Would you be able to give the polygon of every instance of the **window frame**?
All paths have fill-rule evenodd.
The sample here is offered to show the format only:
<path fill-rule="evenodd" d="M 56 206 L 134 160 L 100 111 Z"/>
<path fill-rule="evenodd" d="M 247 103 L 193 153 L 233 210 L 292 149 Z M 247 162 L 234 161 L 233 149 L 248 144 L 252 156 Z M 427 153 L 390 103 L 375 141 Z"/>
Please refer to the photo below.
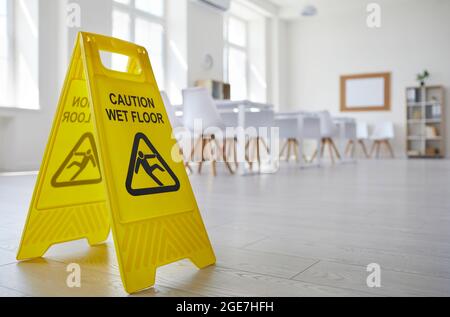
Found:
<path fill-rule="evenodd" d="M 228 13 L 225 18 L 224 36 L 225 40 L 224 51 L 224 64 L 225 68 L 224 75 L 224 81 L 230 83 L 230 71 L 229 64 L 230 48 L 237 50 L 245 54 L 245 58 L 246 86 L 246 95 L 244 99 L 249 99 L 250 80 L 249 76 L 250 72 L 250 63 L 249 58 L 250 54 L 249 47 L 249 37 L 250 39 L 249 25 L 248 21 L 237 16 L 231 13 Z M 237 20 L 245 25 L 246 41 L 245 46 L 243 46 L 230 42 L 229 37 L 229 22 L 231 18 Z"/>
<path fill-rule="evenodd" d="M 6 7 L 7 47 L 7 67 L 6 71 L 7 77 L 11 80 L 7 81 L 6 90 L 7 91 L 11 92 L 11 94 L 6 96 L 9 97 L 2 100 L 3 104 L 0 100 L 0 108 L 25 109 L 20 107 L 16 102 L 17 92 L 15 88 L 16 80 L 15 70 L 16 64 L 16 54 L 15 31 L 14 26 L 15 20 L 14 18 L 15 14 L 15 10 L 13 0 L 6 0 L 7 7 Z"/>
<path fill-rule="evenodd" d="M 136 34 L 136 21 L 138 17 L 146 21 L 151 23 L 158 24 L 162 27 L 163 31 L 162 52 L 162 56 L 163 78 L 164 89 L 166 89 L 168 83 L 167 72 L 167 50 L 168 46 L 167 27 L 167 23 L 166 19 L 167 15 L 167 5 L 165 1 L 162 1 L 163 5 L 163 12 L 162 16 L 155 15 L 137 8 L 136 7 L 136 0 L 130 0 L 130 4 L 126 4 L 119 2 L 113 0 L 113 7 L 112 14 L 116 10 L 120 11 L 127 14 L 130 19 L 130 41 L 135 42 Z"/>

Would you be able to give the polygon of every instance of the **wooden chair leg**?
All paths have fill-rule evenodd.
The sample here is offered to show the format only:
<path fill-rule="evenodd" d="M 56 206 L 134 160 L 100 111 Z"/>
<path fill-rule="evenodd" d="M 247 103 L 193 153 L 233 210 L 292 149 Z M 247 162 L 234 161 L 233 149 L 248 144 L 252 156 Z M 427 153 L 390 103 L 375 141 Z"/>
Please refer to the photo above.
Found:
<path fill-rule="evenodd" d="M 227 159 L 225 152 L 226 154 L 226 147 L 227 143 L 226 138 L 224 138 L 222 151 L 220 152 L 222 153 L 224 162 L 231 175 L 235 174 L 231 167 L 230 163 L 228 161 L 228 157 Z M 220 149 L 221 148 L 217 140 L 215 139 L 216 146 Z"/>
<path fill-rule="evenodd" d="M 377 141 L 373 141 L 373 142 L 370 153 L 370 157 L 373 158 L 374 158 L 375 151 L 376 149 Z"/>
<path fill-rule="evenodd" d="M 183 150 L 181 146 L 179 146 L 180 154 L 184 161 L 185 168 L 187 168 L 191 174 L 192 172 L 193 174 L 193 171 L 190 165 L 189 166 L 189 162 L 185 160 L 184 155 L 184 154 Z"/>
<path fill-rule="evenodd" d="M 377 141 L 376 155 L 377 159 L 380 157 L 380 153 L 381 141 Z"/>
<path fill-rule="evenodd" d="M 393 149 L 389 141 L 390 140 L 385 140 L 384 142 L 390 154 L 391 158 L 395 158 L 394 154 Z"/>
<path fill-rule="evenodd" d="M 270 148 L 264 139 L 265 138 L 260 138 L 261 142 L 263 145 L 268 155 L 269 153 L 270 155 L 271 150 L 270 152 Z"/>
<path fill-rule="evenodd" d="M 322 139 L 321 144 L 321 150 L 320 157 L 323 158 L 324 156 L 325 147 L 328 142 L 328 140 L 326 139 Z"/>
<path fill-rule="evenodd" d="M 249 169 L 252 171 L 253 170 L 254 154 L 254 140 L 253 138 L 249 138 L 248 143 L 248 155 L 246 159 L 249 165 Z"/>
<path fill-rule="evenodd" d="M 201 142 L 202 138 L 203 137 L 199 137 L 195 142 L 194 140 L 194 144 L 191 150 L 190 156 L 189 157 L 187 161 L 186 159 L 185 166 L 185 167 L 189 169 L 192 173 L 192 167 L 191 169 L 190 163 L 194 161 L 194 157 L 196 148 L 198 147 Z"/>
<path fill-rule="evenodd" d="M 280 151 L 280 158 L 282 158 L 285 151 L 286 151 L 286 146 L 287 148 L 288 143 L 289 142 L 285 141 Z"/>
<path fill-rule="evenodd" d="M 345 151 L 345 155 L 348 156 L 349 156 L 350 150 L 353 144 L 353 140 L 349 140 L 346 146 Z"/>
<path fill-rule="evenodd" d="M 364 154 L 367 159 L 371 158 L 370 157 L 367 150 L 366 146 L 363 140 L 358 140 L 358 142 L 362 148 Z"/>
<path fill-rule="evenodd" d="M 293 139 L 294 149 L 294 156 L 297 163 L 299 162 L 299 144 L 297 139 Z"/>
<path fill-rule="evenodd" d="M 207 140 L 202 136 L 201 141 L 201 157 L 199 163 L 198 169 L 198 173 L 201 174 L 203 162 L 204 162 L 204 151 L 206 147 L 206 146 L 209 141 Z"/>
<path fill-rule="evenodd" d="M 256 140 L 256 153 L 258 168 L 258 170 L 261 170 L 261 161 L 260 144 L 260 137 L 257 137 Z"/>
<path fill-rule="evenodd" d="M 289 138 L 287 141 L 288 145 L 287 150 L 287 154 L 286 161 L 288 162 L 290 160 L 291 154 L 291 145 L 292 147 L 291 141 Z"/>
<path fill-rule="evenodd" d="M 314 151 L 312 156 L 310 160 L 310 162 L 312 162 L 316 159 L 318 152 L 318 151 L 316 148 L 315 151 Z"/>
<path fill-rule="evenodd" d="M 326 143 L 328 143 L 328 148 L 330 157 L 333 165 L 335 164 L 335 161 L 333 152 L 333 148 L 332 141 L 330 140 Z"/>
<path fill-rule="evenodd" d="M 233 140 L 233 155 L 235 163 L 236 170 L 238 169 L 239 165 L 237 154 L 238 150 L 237 145 L 238 147 L 238 143 L 237 138 L 236 136 Z"/>
<path fill-rule="evenodd" d="M 318 152 L 318 148 L 321 144 L 321 141 L 320 144 L 317 144 L 316 149 L 315 149 L 311 158 L 309 162 L 311 163 L 317 158 Z"/>
<path fill-rule="evenodd" d="M 333 139 L 330 138 L 330 142 L 331 146 L 334 150 L 337 158 L 340 160 L 341 158 L 341 156 L 338 149 L 337 148 L 333 140 Z"/>
<path fill-rule="evenodd" d="M 217 145 L 217 140 L 216 140 L 214 135 L 211 135 L 211 137 L 209 141 L 209 160 L 211 163 L 211 169 L 213 176 L 217 176 L 216 161 L 217 163 L 217 151 L 214 150 L 214 145 L 218 146 Z M 218 150 L 220 151 L 221 149 L 219 146 Z"/>

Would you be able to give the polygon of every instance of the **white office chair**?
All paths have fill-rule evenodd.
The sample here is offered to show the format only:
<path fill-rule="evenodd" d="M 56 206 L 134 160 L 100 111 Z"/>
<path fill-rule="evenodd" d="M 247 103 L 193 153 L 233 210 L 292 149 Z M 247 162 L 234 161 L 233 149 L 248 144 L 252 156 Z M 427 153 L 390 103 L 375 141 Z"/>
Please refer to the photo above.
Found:
<path fill-rule="evenodd" d="M 292 158 L 292 152 L 297 163 L 299 160 L 299 155 L 301 152 L 299 140 L 300 135 L 298 117 L 293 117 L 291 118 L 279 118 L 274 120 L 274 126 L 279 128 L 279 134 L 280 140 L 284 140 L 283 144 L 280 151 L 280 159 L 287 151 L 286 155 L 285 160 L 288 161 Z"/>
<path fill-rule="evenodd" d="M 344 118 L 343 121 L 344 132 L 342 137 L 348 141 L 345 151 L 345 156 L 350 158 L 355 159 L 355 151 L 356 153 L 355 142 L 358 140 L 357 135 L 357 124 L 356 120 L 349 118 Z"/>
<path fill-rule="evenodd" d="M 379 158 L 381 145 L 384 144 L 389 152 L 391 157 L 394 158 L 394 152 L 390 143 L 390 140 L 394 139 L 395 135 L 394 128 L 394 123 L 387 121 L 383 122 L 380 122 L 376 124 L 372 133 L 369 139 L 373 140 L 373 145 L 371 151 L 371 157 L 376 150 L 376 157 Z"/>
<path fill-rule="evenodd" d="M 364 122 L 358 121 L 356 125 L 356 139 L 362 150 L 366 158 L 369 158 L 369 155 L 366 146 L 364 142 L 369 139 L 368 123 Z M 356 149 L 356 145 L 354 144 L 354 140 L 350 139 L 348 143 L 346 148 L 346 152 L 347 156 L 350 151 L 354 152 Z"/>
<path fill-rule="evenodd" d="M 287 152 L 286 158 L 287 162 L 291 157 L 292 152 L 297 163 L 302 157 L 304 162 L 312 163 L 317 156 L 317 149 L 314 153 L 313 157 L 308 161 L 303 151 L 303 146 L 302 144 L 304 140 L 316 140 L 320 147 L 321 137 L 320 117 L 313 113 L 300 112 L 296 113 L 277 113 L 275 123 L 274 121 L 274 126 L 279 128 L 280 138 L 281 140 L 285 140 L 280 152 L 280 158 Z"/>
<path fill-rule="evenodd" d="M 258 165 L 259 169 L 261 165 L 261 157 L 263 153 L 261 151 L 261 145 L 265 150 L 268 156 L 270 153 L 270 149 L 268 145 L 265 136 L 259 134 L 261 128 L 267 128 L 268 130 L 273 126 L 274 118 L 274 114 L 273 110 L 261 110 L 263 111 L 255 112 L 247 111 L 245 115 L 245 124 L 243 128 L 246 130 L 246 136 L 247 138 L 245 146 L 246 160 L 251 170 L 255 161 Z M 220 114 L 224 122 L 227 127 L 238 127 L 238 114 L 234 112 L 224 112 Z M 234 148 L 235 162 L 236 160 L 236 148 Z M 234 139 L 234 145 L 236 146 L 238 140 Z"/>
<path fill-rule="evenodd" d="M 334 157 L 334 153 L 338 159 L 341 159 L 341 156 L 333 140 L 338 134 L 338 128 L 334 122 L 329 112 L 327 111 L 322 111 L 317 114 L 320 118 L 321 126 L 321 150 L 320 157 L 323 158 L 326 145 L 328 145 L 329 153 L 330 153 L 330 157 L 333 163 L 335 162 Z"/>
<path fill-rule="evenodd" d="M 220 145 L 216 138 L 216 135 L 219 131 L 223 136 L 224 134 L 225 125 L 218 112 L 215 103 L 207 89 L 203 88 L 190 88 L 182 91 L 183 97 L 183 125 L 192 132 L 197 140 L 192 149 L 190 157 L 190 161 L 194 161 L 195 152 L 196 148 L 201 145 L 201 158 L 199 162 L 198 172 L 201 173 L 203 163 L 205 162 L 205 149 L 209 147 L 209 159 L 211 162 L 212 172 L 215 177 L 217 175 L 216 168 L 217 156 L 214 150 L 215 146 L 219 151 L 221 158 L 223 158 L 227 168 L 232 175 L 234 172 L 225 158 L 225 147 Z M 201 120 L 202 127 L 202 131 L 195 131 L 196 128 L 195 123 L 196 120 Z M 200 135 L 194 135 L 198 132 Z"/>
<path fill-rule="evenodd" d="M 260 128 L 266 128 L 268 133 L 273 125 L 274 119 L 274 114 L 273 110 L 263 110 L 259 112 L 249 112 L 246 116 L 246 129 L 250 128 L 254 128 L 254 131 L 249 131 L 248 135 L 248 139 L 246 143 L 247 160 L 250 165 L 250 169 L 252 169 L 254 163 L 257 162 L 259 170 L 261 167 L 261 145 L 265 150 L 265 154 L 270 155 L 270 149 L 267 144 L 267 140 L 268 135 L 265 136 L 260 134 Z"/>

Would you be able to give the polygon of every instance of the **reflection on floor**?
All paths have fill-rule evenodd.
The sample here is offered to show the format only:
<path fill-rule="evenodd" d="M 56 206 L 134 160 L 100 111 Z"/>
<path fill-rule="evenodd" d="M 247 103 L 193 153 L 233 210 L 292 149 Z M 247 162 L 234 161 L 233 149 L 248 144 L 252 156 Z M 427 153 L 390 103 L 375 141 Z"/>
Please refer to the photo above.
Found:
<path fill-rule="evenodd" d="M 392 161 L 363 161 L 358 163 L 300 170 L 292 164 L 283 166 L 277 174 L 257 176 L 230 176 L 224 170 L 216 179 L 207 174 L 190 177 L 218 259 L 216 266 L 199 271 L 186 260 L 157 270 L 157 286 L 134 296 L 341 296 L 450 295 L 450 194 L 450 161 L 410 161 L 396 160 Z M 84 240 L 53 246 L 44 259 L 21 263 L 16 263 L 15 254 L 36 176 L 11 175 L 0 177 L 0 296 L 125 296 L 116 263 L 112 241 L 91 249 Z M 82 271 L 82 288 L 67 288 L 66 283 L 68 263 L 80 263 Z M 381 288 L 368 288 L 366 266 L 370 263 L 378 263 L 381 267 Z"/>

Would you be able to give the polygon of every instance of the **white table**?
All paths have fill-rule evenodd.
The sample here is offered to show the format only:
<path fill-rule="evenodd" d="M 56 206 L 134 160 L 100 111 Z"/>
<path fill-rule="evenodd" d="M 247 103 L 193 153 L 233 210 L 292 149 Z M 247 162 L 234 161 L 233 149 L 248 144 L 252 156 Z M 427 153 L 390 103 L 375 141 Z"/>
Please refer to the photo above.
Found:
<path fill-rule="evenodd" d="M 254 112 L 273 109 L 273 105 L 264 103 L 254 102 L 247 100 L 240 100 L 236 101 L 230 100 L 215 100 L 216 106 L 219 112 L 231 112 L 233 111 L 238 113 L 238 136 L 237 134 L 238 144 L 245 145 L 246 139 L 245 131 L 246 121 L 245 117 L 248 112 L 254 111 Z M 238 169 L 237 173 L 241 175 L 251 175 L 263 173 L 273 173 L 278 168 L 274 167 L 273 170 L 269 169 L 266 171 L 251 171 L 246 168 L 245 159 L 245 146 L 238 146 L 237 157 L 239 162 Z M 175 105 L 177 112 L 177 116 L 182 116 L 183 106 L 181 105 Z"/>

